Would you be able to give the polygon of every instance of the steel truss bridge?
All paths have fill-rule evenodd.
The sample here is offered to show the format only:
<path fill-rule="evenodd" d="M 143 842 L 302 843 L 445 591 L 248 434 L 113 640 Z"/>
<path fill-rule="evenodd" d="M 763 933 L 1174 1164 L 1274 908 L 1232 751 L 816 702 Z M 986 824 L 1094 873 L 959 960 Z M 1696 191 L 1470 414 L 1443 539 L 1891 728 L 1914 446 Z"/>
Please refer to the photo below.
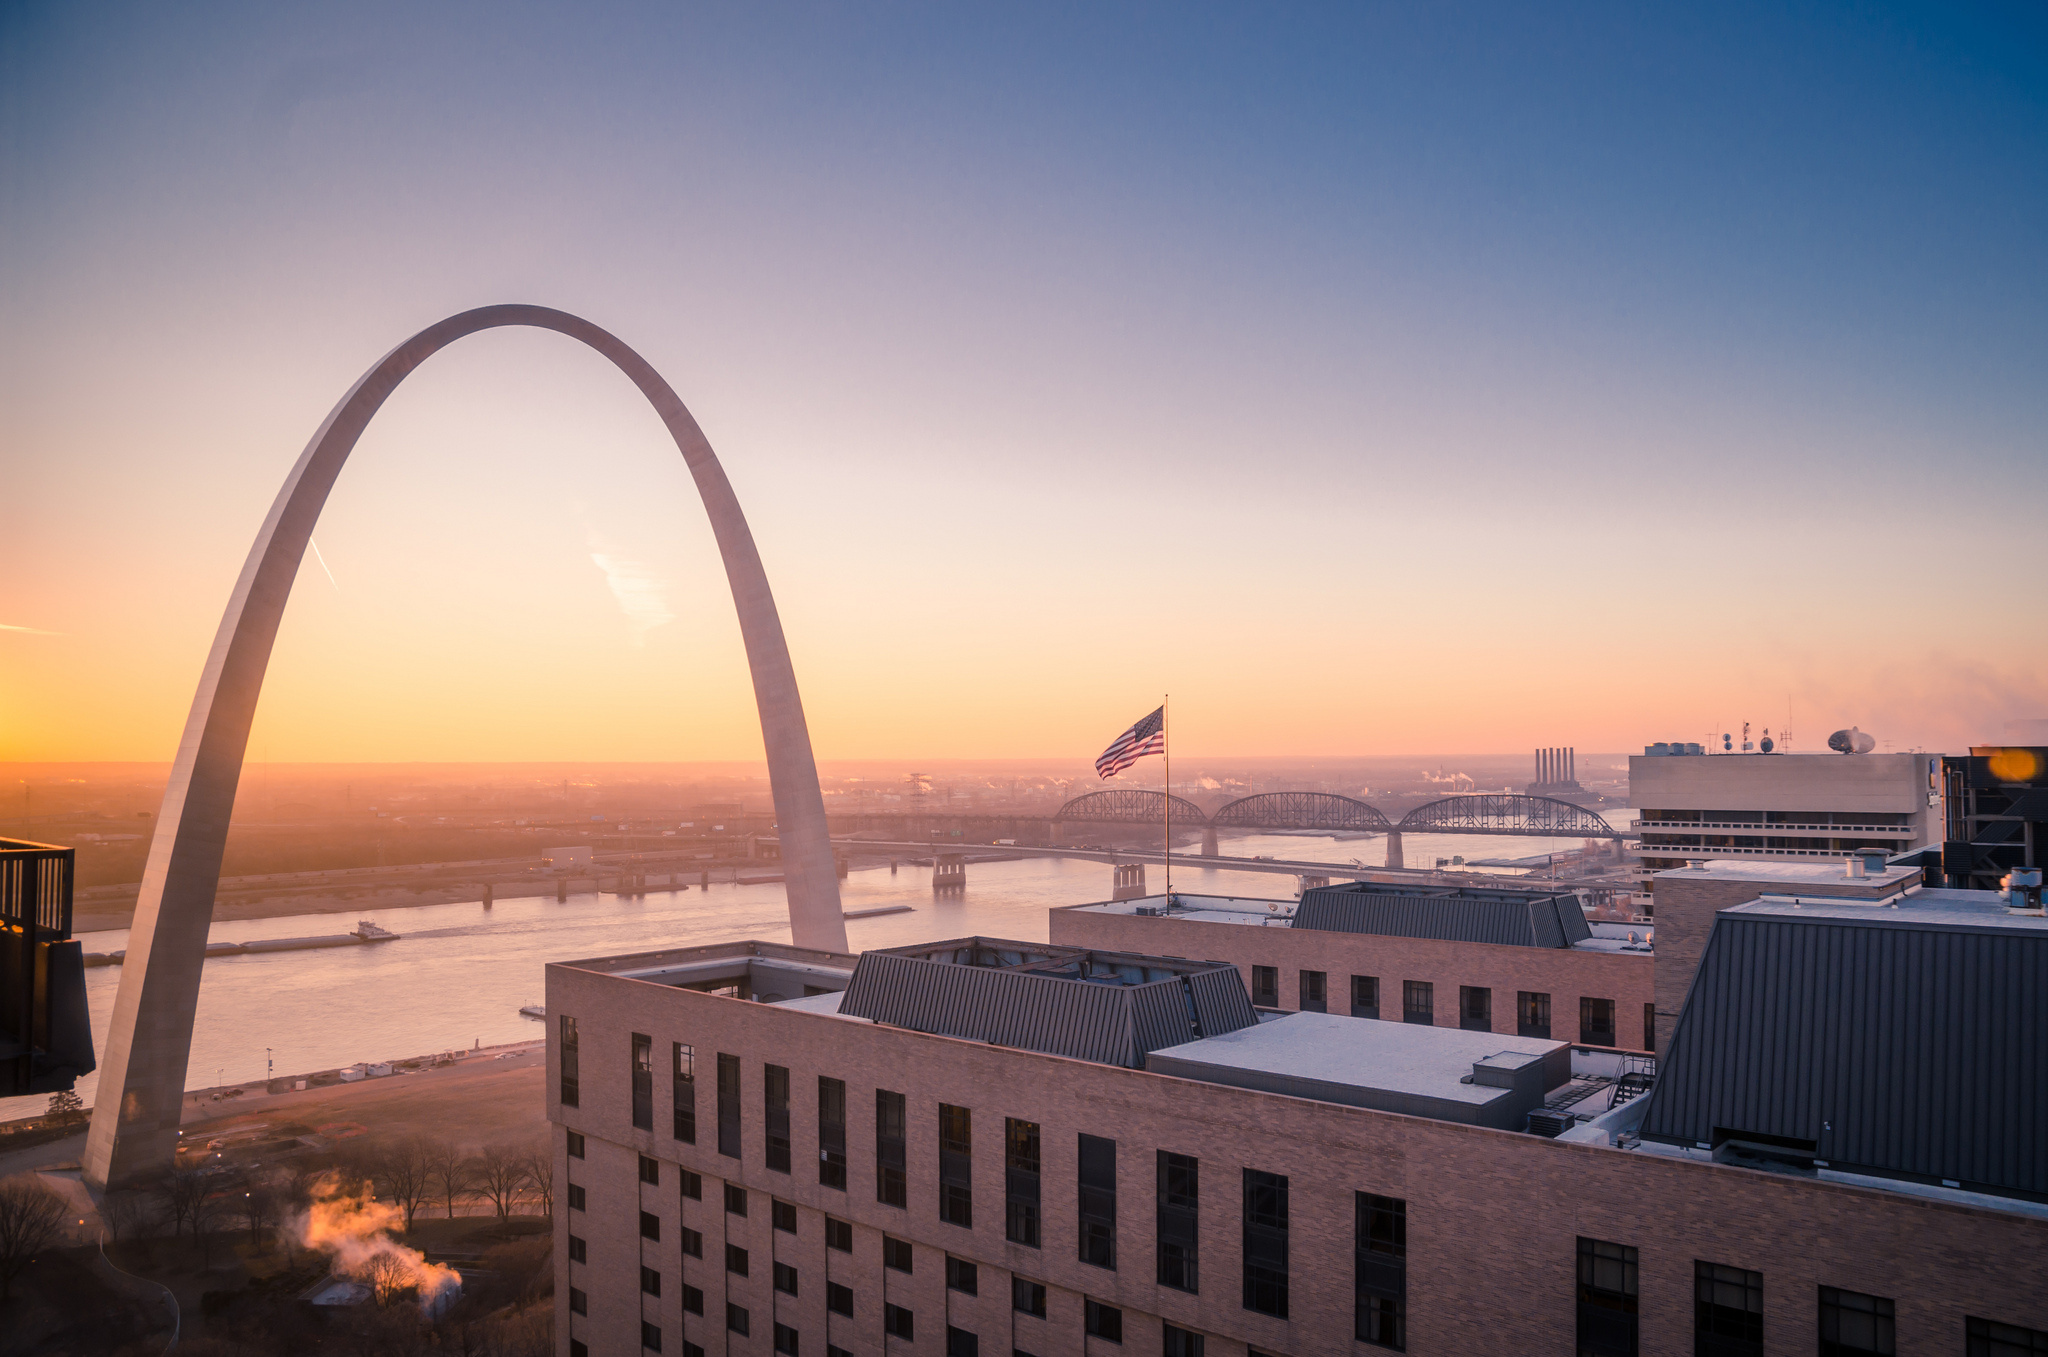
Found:
<path fill-rule="evenodd" d="M 1371 804 L 1333 793 L 1295 791 L 1252 795 L 1231 802 L 1208 814 L 1182 797 L 1170 797 L 1173 821 L 1210 830 L 1221 828 L 1280 830 L 1318 829 L 1344 832 L 1395 833 L 1457 833 L 1618 839 L 1625 836 L 1595 812 L 1570 802 L 1546 797 L 1506 793 L 1467 794 L 1444 798 L 1410 809 L 1397 823 Z M 1157 824 L 1163 821 L 1169 798 L 1161 791 L 1119 789 L 1091 793 L 1067 802 L 1051 818 L 1055 824 L 1078 822 Z"/>

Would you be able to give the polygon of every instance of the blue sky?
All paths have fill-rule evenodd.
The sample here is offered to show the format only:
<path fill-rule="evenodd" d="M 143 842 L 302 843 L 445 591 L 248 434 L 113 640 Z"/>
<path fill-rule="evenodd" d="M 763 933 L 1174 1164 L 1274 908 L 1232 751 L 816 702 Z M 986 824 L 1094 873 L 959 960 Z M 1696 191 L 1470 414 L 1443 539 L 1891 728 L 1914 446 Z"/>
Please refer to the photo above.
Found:
<path fill-rule="evenodd" d="M 1218 752 L 1451 752 L 1554 743 L 1624 747 L 1783 710 L 1816 735 L 1853 719 L 1905 743 L 1961 745 L 2048 705 L 2029 512 L 2048 488 L 2048 41 L 2039 7 L 1365 7 L 367 6 L 13 6 L 0 19 L 1 453 L 45 510 L 1 555 L 0 622 L 65 633 L 7 638 L 0 693 L 48 737 L 0 736 L 0 754 L 141 757 L 168 746 L 229 581 L 290 458 L 353 376 L 406 333 L 465 306 L 523 298 L 585 313 L 643 349 L 703 418 L 756 522 L 828 754 L 1049 754 L 1124 694 L 1172 688 Z M 291 620 L 266 709 L 286 757 L 407 757 L 461 693 L 383 686 L 374 656 L 503 647 L 537 608 L 607 655 L 618 720 L 522 745 L 588 676 L 506 675 L 504 702 L 424 756 L 732 757 L 749 749 L 746 694 L 695 519 L 606 375 L 535 340 L 492 338 L 389 412 L 337 493 L 322 543 L 362 614 Z M 621 614 L 588 564 L 593 539 L 666 585 L 675 653 Z M 1308 648 L 1368 683 L 1304 675 L 1299 703 L 1266 702 L 1276 668 Z M 952 638 L 943 656 L 888 642 L 937 626 Z M 678 690 L 675 658 L 718 653 Z"/>

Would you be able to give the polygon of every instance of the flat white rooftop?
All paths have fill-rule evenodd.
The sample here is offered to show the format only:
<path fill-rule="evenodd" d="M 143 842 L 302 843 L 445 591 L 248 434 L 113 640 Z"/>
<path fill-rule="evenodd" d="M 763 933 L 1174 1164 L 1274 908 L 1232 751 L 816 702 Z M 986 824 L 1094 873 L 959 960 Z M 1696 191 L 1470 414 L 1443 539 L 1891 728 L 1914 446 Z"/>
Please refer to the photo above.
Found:
<path fill-rule="evenodd" d="M 1567 1043 L 1302 1011 L 1263 1021 L 1256 1026 L 1148 1053 L 1147 1071 L 1362 1107 L 1517 1129 L 1545 1092 L 1569 1076 L 1570 1049 Z"/>
<path fill-rule="evenodd" d="M 1886 903 L 1854 899 L 1766 894 L 1757 900 L 1719 911 L 1724 914 L 1763 915 L 1809 920 L 1837 919 L 1879 924 L 2008 929 L 2024 933 L 2048 933 L 2048 917 L 2011 913 L 2000 895 L 1989 891 L 1936 888 L 1919 890 Z"/>
<path fill-rule="evenodd" d="M 1170 917 L 1185 920 L 1255 926 L 1290 927 L 1297 907 L 1297 901 L 1246 897 L 1219 897 L 1174 891 Z M 1162 894 L 1117 901 L 1094 903 L 1068 907 L 1073 911 L 1130 916 L 1147 916 L 1164 913 L 1169 907 L 1168 897 Z"/>
<path fill-rule="evenodd" d="M 1739 859 L 1708 859 L 1700 865 L 1668 869 L 1653 874 L 1655 879 L 1705 880 L 1754 882 L 1782 892 L 1793 892 L 1800 888 L 1825 887 L 1870 890 L 1896 889 L 1919 882 L 1922 874 L 1918 867 L 1892 867 L 1860 877 L 1850 876 L 1840 859 L 1819 862 L 1803 860 L 1782 861 Z M 1673 849 L 1672 856 L 1685 855 Z"/>

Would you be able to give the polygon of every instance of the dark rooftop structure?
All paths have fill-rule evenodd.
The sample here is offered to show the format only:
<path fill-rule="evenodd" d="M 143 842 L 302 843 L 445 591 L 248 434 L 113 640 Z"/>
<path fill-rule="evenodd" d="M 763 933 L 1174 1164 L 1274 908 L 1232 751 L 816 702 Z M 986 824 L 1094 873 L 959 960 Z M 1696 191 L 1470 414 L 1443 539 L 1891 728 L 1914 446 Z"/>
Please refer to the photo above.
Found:
<path fill-rule="evenodd" d="M 1732 1162 L 1797 1171 L 1824 1169 L 2048 1203 L 2048 931 L 2048 918 L 2009 913 L 1998 897 L 1981 891 L 1925 890 L 1884 903 L 1771 896 L 1718 912 L 1668 1053 L 1641 1117 L 1644 1140 L 1711 1151 Z"/>
<path fill-rule="evenodd" d="M 1238 969 L 1226 963 L 1200 962 L 975 937 L 862 953 L 836 1013 L 924 1032 L 1141 1069 L 1147 1052 L 1256 1025 L 1258 1020 Z"/>
<path fill-rule="evenodd" d="M 1313 888 L 1303 893 L 1292 923 L 1293 928 L 1543 948 L 1569 948 L 1593 936 L 1575 894 L 1511 888 L 1409 886 L 1362 882 Z"/>

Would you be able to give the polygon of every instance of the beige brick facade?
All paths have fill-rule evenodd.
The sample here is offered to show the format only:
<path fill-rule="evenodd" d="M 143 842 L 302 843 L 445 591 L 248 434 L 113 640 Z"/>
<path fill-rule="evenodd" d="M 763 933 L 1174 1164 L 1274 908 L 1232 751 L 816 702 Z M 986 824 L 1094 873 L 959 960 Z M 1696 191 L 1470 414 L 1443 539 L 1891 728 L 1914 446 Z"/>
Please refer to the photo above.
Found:
<path fill-rule="evenodd" d="M 1895 1299 L 1900 1353 L 1960 1353 L 1965 1314 L 2048 1329 L 2048 1289 L 2039 1284 L 2048 1220 L 1894 1193 L 1389 1114 L 1171 1078 L 551 966 L 546 983 L 551 1037 L 570 1014 L 580 1030 L 578 1106 L 559 1105 L 560 1042 L 549 1043 L 549 1093 L 561 1179 L 584 1188 L 585 1207 L 557 1212 L 557 1352 L 568 1357 L 572 1338 L 594 1357 L 637 1355 L 643 1318 L 661 1329 L 663 1353 L 771 1354 L 776 1321 L 797 1331 L 801 1354 L 824 1357 L 828 1343 L 855 1354 L 944 1354 L 949 1324 L 977 1336 L 980 1354 L 1160 1353 L 1162 1319 L 1207 1335 L 1206 1357 L 1376 1352 L 1353 1339 L 1353 1193 L 1366 1190 L 1407 1201 L 1409 1352 L 1432 1356 L 1574 1352 L 1574 1240 L 1582 1234 L 1640 1249 L 1642 1353 L 1691 1352 L 1694 1259 L 1763 1272 L 1767 1353 L 1814 1351 L 1818 1285 L 1835 1285 Z M 1241 1306 L 1241 1171 L 1247 1167 L 1289 1175 L 1291 1314 L 1284 1322 Z M 1155 1285 L 1155 1151 L 1201 1159 L 1200 1294 Z M 1117 1270 L 1078 1260 L 1078 1134 L 1117 1141 Z M 1042 1248 L 1004 1241 L 1004 1117 L 1042 1126 Z M 937 1109 L 944 1102 L 973 1109 L 973 1228 L 939 1221 Z M 907 1095 L 908 1209 L 875 1201 L 875 1090 Z M 848 1191 L 818 1185 L 817 1078 L 846 1082 Z M 763 1065 L 790 1070 L 792 1172 L 765 1167 Z M 676 1040 L 697 1051 L 697 1144 L 673 1139 L 666 1060 Z M 717 1154 L 716 1052 L 740 1057 L 742 1152 L 736 1160 Z M 651 1035 L 657 1054 L 653 1130 L 631 1126 L 630 1033 Z M 1082 1336 L 1084 1298 L 1123 1310 L 1121 1345 Z M 1048 1318 L 1037 1321 L 1010 1309 L 1012 1273 L 1048 1286 Z M 947 1253 L 979 1265 L 978 1296 L 945 1289 Z M 909 1275 L 882 1268 L 883 1235 L 910 1241 L 916 1265 Z M 884 1301 L 914 1312 L 914 1341 L 882 1337 Z M 827 1279 L 854 1290 L 852 1319 L 826 1312 Z M 824 1247 L 826 1216 L 852 1223 L 851 1253 Z M 795 1234 L 772 1229 L 770 1200 L 797 1206 Z M 773 1290 L 772 1260 L 797 1268 L 798 1295 Z M 746 1218 L 723 1211 L 726 1181 L 748 1190 Z M 725 1272 L 725 1243 L 749 1250 L 750 1276 Z M 724 1327 L 728 1300 L 750 1311 L 750 1336 Z M 681 1256 L 679 1227 L 702 1231 L 703 1259 Z M 681 1197 L 679 1167 L 703 1174 L 702 1200 Z M 682 1283 L 703 1289 L 704 1315 L 682 1313 Z M 640 1292 L 643 1264 L 663 1276 L 659 1299 Z M 660 1161 L 659 1185 L 640 1184 L 639 1155 Z M 660 1242 L 640 1238 L 641 1210 L 660 1219 Z M 585 1157 L 568 1158 L 565 1131 L 585 1136 Z M 569 1314 L 569 1288 L 588 1296 L 587 1314 Z M 569 1262 L 568 1235 L 585 1241 L 585 1262 Z"/>

